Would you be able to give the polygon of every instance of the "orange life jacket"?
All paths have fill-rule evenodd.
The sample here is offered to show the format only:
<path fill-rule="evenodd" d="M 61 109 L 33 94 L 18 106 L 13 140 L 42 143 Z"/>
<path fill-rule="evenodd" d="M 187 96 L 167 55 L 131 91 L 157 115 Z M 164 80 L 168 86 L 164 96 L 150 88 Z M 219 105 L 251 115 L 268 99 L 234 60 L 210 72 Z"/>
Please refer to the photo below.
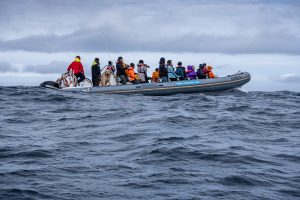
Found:
<path fill-rule="evenodd" d="M 152 79 L 155 80 L 159 79 L 159 71 L 154 71 L 152 74 Z"/>
<path fill-rule="evenodd" d="M 127 71 L 127 75 L 129 79 L 129 81 L 134 81 L 136 79 L 135 76 L 134 68 L 130 67 L 125 71 Z"/>
<path fill-rule="evenodd" d="M 208 78 L 216 78 L 213 72 L 212 71 L 208 71 L 207 74 L 208 74 Z"/>

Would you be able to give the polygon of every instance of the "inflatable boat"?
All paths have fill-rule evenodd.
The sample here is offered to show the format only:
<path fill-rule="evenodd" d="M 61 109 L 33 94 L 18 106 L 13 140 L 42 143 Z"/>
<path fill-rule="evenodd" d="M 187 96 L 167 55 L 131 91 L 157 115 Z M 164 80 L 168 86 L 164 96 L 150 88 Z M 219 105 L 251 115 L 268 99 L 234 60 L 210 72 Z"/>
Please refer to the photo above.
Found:
<path fill-rule="evenodd" d="M 179 93 L 191 93 L 212 92 L 228 90 L 240 87 L 250 81 L 251 77 L 248 72 L 240 72 L 240 73 L 212 79 L 200 79 L 179 81 L 167 82 L 152 83 L 134 84 L 127 85 L 105 86 L 99 86 L 95 87 L 91 86 L 83 86 L 60 88 L 56 82 L 48 81 L 44 82 L 39 86 L 42 87 L 56 89 L 61 91 L 78 92 L 98 93 L 103 94 L 137 94 L 158 96 L 163 95 L 171 95 Z"/>

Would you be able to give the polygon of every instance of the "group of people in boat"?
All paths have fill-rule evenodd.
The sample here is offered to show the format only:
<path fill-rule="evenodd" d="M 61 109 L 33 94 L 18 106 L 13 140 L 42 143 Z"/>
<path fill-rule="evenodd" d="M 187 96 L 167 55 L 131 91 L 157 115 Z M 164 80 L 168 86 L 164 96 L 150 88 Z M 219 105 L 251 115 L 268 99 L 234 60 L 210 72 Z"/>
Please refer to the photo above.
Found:
<path fill-rule="evenodd" d="M 124 62 L 122 57 L 118 57 L 115 67 L 112 62 L 113 61 L 108 61 L 108 64 L 101 70 L 100 66 L 100 62 L 99 58 L 95 58 L 92 64 L 91 68 L 92 76 L 92 80 L 93 86 L 107 86 L 109 83 L 112 76 L 122 85 L 126 85 L 128 82 L 132 84 L 148 83 L 149 81 L 154 82 L 163 82 L 183 80 L 203 79 L 210 78 L 217 78 L 212 71 L 212 67 L 205 64 L 207 63 L 200 64 L 197 71 L 193 65 L 188 65 L 186 69 L 181 62 L 178 62 L 176 67 L 174 67 L 171 59 L 166 61 L 164 57 L 160 58 L 159 63 L 159 67 L 152 73 L 152 77 L 148 77 L 147 72 L 150 67 L 141 60 L 136 64 L 130 63 L 129 65 Z M 67 70 L 68 72 L 72 70 L 77 79 L 77 85 L 85 79 L 83 64 L 82 65 L 80 56 L 76 56 L 74 61 L 68 66 Z"/>

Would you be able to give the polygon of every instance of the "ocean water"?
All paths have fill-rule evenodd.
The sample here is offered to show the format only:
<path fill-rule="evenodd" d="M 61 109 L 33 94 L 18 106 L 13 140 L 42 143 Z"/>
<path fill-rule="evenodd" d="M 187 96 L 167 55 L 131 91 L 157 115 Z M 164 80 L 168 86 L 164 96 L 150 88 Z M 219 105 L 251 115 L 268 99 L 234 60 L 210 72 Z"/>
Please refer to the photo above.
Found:
<path fill-rule="evenodd" d="M 34 87 L 0 87 L 0 199 L 158 199 L 300 199 L 300 93 L 286 91 L 276 92 L 245 92 L 236 90 L 219 93 L 178 95 L 158 97 L 135 95 L 128 96 L 120 95 L 104 95 L 77 93 L 66 93 Z"/>

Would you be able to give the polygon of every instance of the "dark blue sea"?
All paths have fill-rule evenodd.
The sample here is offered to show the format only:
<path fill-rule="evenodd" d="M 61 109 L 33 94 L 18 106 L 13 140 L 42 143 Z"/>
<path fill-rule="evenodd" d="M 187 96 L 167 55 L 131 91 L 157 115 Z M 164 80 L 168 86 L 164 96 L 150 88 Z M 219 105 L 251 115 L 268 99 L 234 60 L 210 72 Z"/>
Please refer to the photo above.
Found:
<path fill-rule="evenodd" d="M 300 93 L 286 91 L 274 92 L 247 92 L 236 90 L 219 93 L 179 95 L 157 97 L 134 95 L 129 96 L 119 95 L 105 95 L 78 93 L 68 93 L 35 87 L 0 87 L 0 199 L 6 200 L 31 199 L 111 199 L 179 199 L 266 199 L 300 199 Z"/>

